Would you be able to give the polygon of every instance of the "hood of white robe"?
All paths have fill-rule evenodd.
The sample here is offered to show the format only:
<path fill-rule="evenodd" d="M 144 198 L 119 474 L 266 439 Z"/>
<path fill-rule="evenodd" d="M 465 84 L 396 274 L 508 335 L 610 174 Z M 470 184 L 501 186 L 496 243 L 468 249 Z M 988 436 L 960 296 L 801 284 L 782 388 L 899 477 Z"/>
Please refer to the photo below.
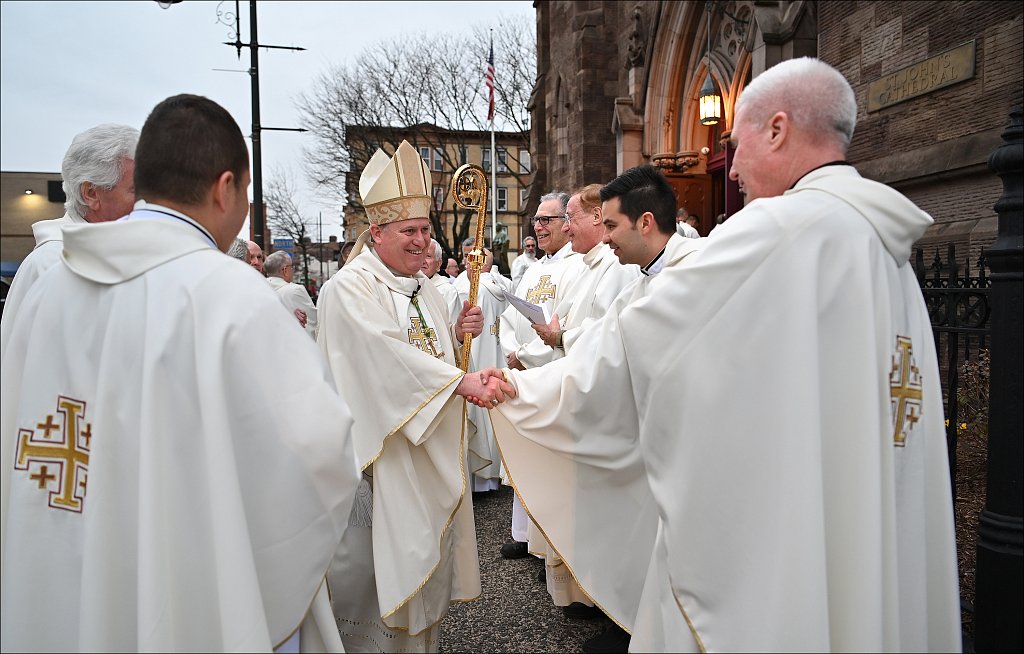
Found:
<path fill-rule="evenodd" d="M 206 236 L 190 223 L 167 220 L 142 220 L 122 219 L 117 221 L 93 224 L 73 224 L 63 227 L 64 247 L 62 257 L 66 265 L 76 274 L 91 281 L 104 284 L 115 284 L 130 280 L 169 261 L 196 251 L 214 248 Z"/>
<path fill-rule="evenodd" d="M 32 225 L 33 233 L 37 247 L 49 241 L 62 240 L 62 234 L 61 230 L 64 226 L 76 224 L 86 224 L 85 220 L 70 213 L 66 213 L 61 218 L 39 221 Z"/>
<path fill-rule="evenodd" d="M 883 184 L 861 177 L 854 167 L 837 165 L 820 168 L 809 173 L 784 195 L 788 195 L 812 189 L 826 192 L 847 202 L 864 216 L 874 228 L 886 248 L 898 264 L 902 265 L 908 261 L 914 244 L 934 221 L 930 216 L 897 191 Z"/>

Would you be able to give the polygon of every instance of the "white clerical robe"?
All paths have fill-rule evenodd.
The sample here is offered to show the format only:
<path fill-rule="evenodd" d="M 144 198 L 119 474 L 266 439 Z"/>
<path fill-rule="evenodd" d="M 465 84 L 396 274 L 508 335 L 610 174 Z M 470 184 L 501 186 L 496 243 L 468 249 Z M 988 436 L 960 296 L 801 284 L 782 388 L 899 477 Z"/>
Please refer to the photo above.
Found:
<path fill-rule="evenodd" d="M 453 325 L 456 323 L 462 308 L 462 302 L 451 278 L 443 276 L 439 274 L 435 274 L 430 280 L 437 289 L 449 308 L 449 323 Z"/>
<path fill-rule="evenodd" d="M 512 286 L 514 290 L 518 287 L 523 275 L 530 266 L 537 261 L 536 257 L 530 254 L 524 252 L 515 258 L 511 266 Z"/>
<path fill-rule="evenodd" d="M 586 326 L 602 318 L 620 292 L 641 276 L 640 268 L 635 264 L 622 265 L 612 250 L 602 242 L 595 246 L 582 257 L 585 267 L 575 285 L 575 291 L 562 299 L 552 312 L 559 316 L 563 334 L 563 350 L 567 352 Z M 535 334 L 534 339 L 524 346 L 530 357 L 539 359 L 545 356 L 548 346 Z"/>
<path fill-rule="evenodd" d="M 69 212 L 60 218 L 35 222 L 32 226 L 35 243 L 34 249 L 21 263 L 8 291 L 4 304 L 3 318 L 0 322 L 0 356 L 6 348 L 11 324 L 25 295 L 40 275 L 60 260 L 63 243 L 62 226 L 73 224 L 86 224 L 85 220 L 73 213 Z"/>
<path fill-rule="evenodd" d="M 563 358 L 539 368 L 513 373 L 520 394 L 491 412 L 497 439 L 511 482 L 551 549 L 532 547 L 558 568 L 567 568 L 587 597 L 627 631 L 632 630 L 654 542 L 658 517 L 638 448 L 640 423 L 630 393 L 591 374 L 594 358 L 612 356 L 601 365 L 628 367 L 628 363 L 613 351 L 607 353 L 595 347 L 604 330 L 615 327 L 613 317 L 634 301 L 645 296 L 654 277 L 638 277 L 617 296 L 606 315 L 582 332 L 576 346 Z M 691 260 L 703 241 L 671 236 L 662 259 L 665 266 L 680 266 Z M 562 605 L 576 592 L 571 579 L 560 580 L 561 589 L 553 586 L 550 570 L 548 588 L 562 594 Z M 587 405 L 577 406 L 577 396 L 584 396 Z"/>
<path fill-rule="evenodd" d="M 898 192 L 860 177 L 851 166 L 829 166 L 810 172 L 781 197 L 757 199 L 720 227 L 690 265 L 667 269 L 652 281 L 649 294 L 606 323 L 592 346 L 600 353 L 587 377 L 615 387 L 635 402 L 647 475 L 662 523 L 630 646 L 635 651 L 959 651 L 961 644 L 956 556 L 940 383 L 929 319 L 909 257 L 912 245 L 933 221 Z M 563 398 L 580 414 L 601 409 L 573 389 L 584 379 L 566 375 Z"/>
<path fill-rule="evenodd" d="M 270 276 L 266 279 L 284 305 L 293 316 L 295 309 L 301 309 L 306 315 L 306 324 L 304 328 L 306 332 L 311 338 L 315 339 L 317 330 L 317 311 L 307 290 L 299 284 L 286 282 L 282 277 Z"/>
<path fill-rule="evenodd" d="M 473 599 L 481 593 L 471 495 L 464 468 L 469 435 L 465 420 L 465 401 L 454 392 L 463 374 L 456 364 L 458 354 L 446 304 L 431 281 L 418 271 L 414 277 L 396 276 L 372 250 L 364 250 L 330 279 L 319 293 L 319 342 L 341 392 L 345 393 L 355 416 L 353 431 L 357 459 L 368 479 L 332 567 L 329 582 L 342 593 L 333 606 L 347 651 L 424 651 L 437 647 L 437 628 L 452 601 Z"/>
<path fill-rule="evenodd" d="M 571 243 L 567 243 L 553 255 L 546 255 L 528 268 L 516 290 L 517 295 L 535 304 L 550 303 L 553 308 L 559 306 L 574 293 L 577 281 L 586 267 L 582 256 L 571 249 Z M 514 351 L 521 362 L 526 368 L 541 366 L 559 356 L 550 348 L 538 355 L 524 347 L 537 337 L 528 320 L 511 305 L 501 314 L 500 340 L 505 356 Z"/>
<path fill-rule="evenodd" d="M 477 296 L 477 305 L 481 308 L 484 318 L 484 331 L 472 340 L 470 359 L 470 371 L 488 367 L 504 368 L 506 363 L 499 340 L 500 316 L 509 304 L 505 295 L 512 292 L 510 280 L 499 273 L 493 266 L 489 272 L 481 272 Z M 500 459 L 487 410 L 472 404 L 467 404 L 468 417 L 476 426 L 476 433 L 469 445 L 470 455 L 470 469 L 473 474 L 473 491 L 494 490 L 500 486 Z M 458 292 L 460 305 L 469 299 L 470 281 L 467 272 L 463 271 L 456 279 L 453 287 Z"/>
<path fill-rule="evenodd" d="M 303 648 L 342 646 L 330 622 L 326 592 L 318 592 L 349 515 L 358 474 L 349 434 L 352 420 L 315 347 L 252 268 L 222 254 L 199 223 L 165 208 L 147 205 L 118 222 L 65 227 L 63 261 L 51 267 L 24 297 L 0 366 L 2 404 L 0 466 L 0 550 L 3 651 L 267 651 L 288 639 L 303 620 Z M 307 380 L 299 391 L 275 383 L 280 374 Z"/>
<path fill-rule="evenodd" d="M 676 223 L 676 230 L 679 235 L 685 238 L 700 238 L 699 232 L 695 228 L 685 221 L 681 221 Z"/>

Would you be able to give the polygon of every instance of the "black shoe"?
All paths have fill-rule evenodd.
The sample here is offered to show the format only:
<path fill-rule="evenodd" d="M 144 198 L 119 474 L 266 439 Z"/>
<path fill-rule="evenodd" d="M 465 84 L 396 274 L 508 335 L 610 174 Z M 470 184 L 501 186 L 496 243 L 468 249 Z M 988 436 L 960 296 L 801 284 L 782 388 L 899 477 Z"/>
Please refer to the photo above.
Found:
<path fill-rule="evenodd" d="M 508 559 L 517 559 L 526 557 L 529 553 L 527 543 L 513 540 L 511 540 L 502 545 L 500 552 L 503 558 Z"/>
<path fill-rule="evenodd" d="M 580 619 L 594 619 L 603 616 L 603 612 L 595 606 L 589 606 L 579 602 L 573 602 L 569 605 L 562 608 L 566 617 Z"/>
<path fill-rule="evenodd" d="M 605 631 L 600 634 L 585 641 L 582 646 L 583 652 L 587 654 L 612 654 L 628 652 L 628 648 L 630 641 L 630 635 L 625 631 L 617 626 L 614 626 L 610 629 Z"/>
<path fill-rule="evenodd" d="M 546 566 L 542 567 L 537 577 L 539 582 L 546 584 Z"/>

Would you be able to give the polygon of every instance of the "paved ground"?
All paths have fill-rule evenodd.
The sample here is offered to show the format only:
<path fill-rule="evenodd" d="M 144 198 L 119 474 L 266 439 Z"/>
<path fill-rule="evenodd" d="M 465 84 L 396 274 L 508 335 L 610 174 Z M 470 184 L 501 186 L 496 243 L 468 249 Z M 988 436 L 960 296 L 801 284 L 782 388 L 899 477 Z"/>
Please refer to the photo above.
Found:
<path fill-rule="evenodd" d="M 594 620 L 578 620 L 565 618 L 561 609 L 553 605 L 544 585 L 537 577 L 544 564 L 533 556 L 517 560 L 505 560 L 500 556 L 499 548 L 509 537 L 512 491 L 508 486 L 497 491 L 473 495 L 483 594 L 477 601 L 453 605 L 441 629 L 440 652 L 580 652 L 583 641 L 611 626 L 612 622 L 604 617 Z"/>

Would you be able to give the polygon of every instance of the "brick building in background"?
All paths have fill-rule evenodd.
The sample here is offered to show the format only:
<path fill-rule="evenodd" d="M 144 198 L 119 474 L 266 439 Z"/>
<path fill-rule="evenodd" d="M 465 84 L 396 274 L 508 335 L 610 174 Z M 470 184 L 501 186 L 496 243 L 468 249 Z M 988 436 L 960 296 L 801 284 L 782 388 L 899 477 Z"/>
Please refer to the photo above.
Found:
<path fill-rule="evenodd" d="M 1022 4 L 1007 2 L 809 2 L 805 1 L 639 2 L 540 0 L 536 4 L 538 39 L 538 80 L 531 99 L 531 144 L 538 188 L 571 190 L 588 183 L 604 183 L 631 166 L 651 162 L 666 173 L 682 205 L 701 217 L 701 234 L 708 233 L 717 214 L 731 215 L 742 207 L 742 197 L 727 176 L 731 153 L 728 141 L 737 97 L 753 77 L 782 59 L 816 55 L 844 73 L 858 95 L 858 125 L 848 158 L 864 175 L 898 188 L 937 219 L 921 243 L 954 242 L 968 245 L 973 256 L 994 239 L 996 220 L 992 207 L 1001 193 L 1001 181 L 987 169 L 987 158 L 997 146 L 1011 106 L 1022 101 Z M 721 121 L 711 126 L 700 124 L 698 99 L 709 72 L 720 98 Z"/>

